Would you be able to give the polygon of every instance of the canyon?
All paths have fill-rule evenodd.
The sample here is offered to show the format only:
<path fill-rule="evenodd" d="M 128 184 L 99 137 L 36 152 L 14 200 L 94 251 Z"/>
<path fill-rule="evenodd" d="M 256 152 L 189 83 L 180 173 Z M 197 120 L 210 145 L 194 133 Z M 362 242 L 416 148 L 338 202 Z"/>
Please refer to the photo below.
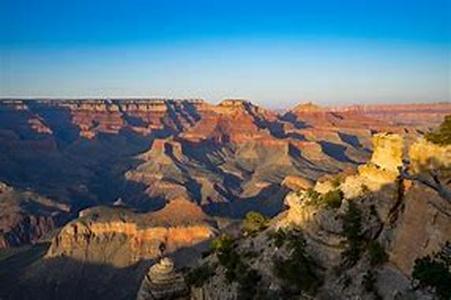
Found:
<path fill-rule="evenodd" d="M 382 223 L 388 229 L 378 233 L 377 238 L 387 247 L 392 263 L 400 273 L 383 270 L 402 280 L 410 274 L 415 258 L 436 252 L 449 232 L 449 207 L 441 200 L 449 194 L 447 184 L 438 191 L 428 189 L 436 183 L 424 170 L 449 168 L 450 150 L 418 139 L 425 133 L 438 126 L 451 111 L 451 104 L 364 105 L 344 107 L 321 107 L 311 103 L 304 103 L 284 112 L 277 112 L 257 106 L 246 100 L 228 99 L 215 105 L 199 99 L 175 100 L 158 99 L 8 100 L 0 101 L 0 248 L 7 253 L 23 248 L 0 263 L 14 263 L 22 254 L 28 262 L 0 274 L 0 280 L 11 285 L 0 287 L 0 298 L 26 299 L 38 288 L 35 299 L 60 298 L 71 299 L 70 293 L 82 287 L 76 299 L 104 298 L 129 299 L 134 297 L 149 267 L 163 255 L 170 255 L 178 267 L 189 267 L 208 253 L 210 241 L 224 232 L 235 232 L 248 212 L 258 212 L 277 221 L 273 228 L 289 227 L 291 223 L 308 223 L 304 230 L 311 245 L 317 245 L 318 260 L 325 266 L 339 256 L 337 249 L 344 238 L 338 235 L 340 225 L 333 220 L 333 214 L 302 203 L 296 192 L 310 190 L 325 194 L 334 189 L 335 178 L 340 177 L 340 189 L 346 199 L 362 198 L 362 193 L 369 193 L 379 200 L 374 207 L 379 219 L 365 215 L 369 232 L 378 231 Z M 412 173 L 405 177 L 402 205 L 392 199 L 398 190 L 399 170 L 405 167 L 404 160 L 409 160 Z M 338 285 L 331 276 L 324 291 L 326 295 Z M 232 299 L 236 290 L 223 293 Z M 426 212 L 420 218 L 414 216 L 418 210 Z M 361 292 L 350 288 L 349 297 Z M 411 239 L 412 230 L 423 233 Z M 257 236 L 254 243 L 263 243 L 263 237 Z M 423 197 L 429 199 L 428 203 L 416 200 Z M 122 282 L 117 287 L 110 284 L 116 281 Z M 220 285 L 221 278 L 211 281 Z M 417 253 L 406 259 L 406 253 Z"/>

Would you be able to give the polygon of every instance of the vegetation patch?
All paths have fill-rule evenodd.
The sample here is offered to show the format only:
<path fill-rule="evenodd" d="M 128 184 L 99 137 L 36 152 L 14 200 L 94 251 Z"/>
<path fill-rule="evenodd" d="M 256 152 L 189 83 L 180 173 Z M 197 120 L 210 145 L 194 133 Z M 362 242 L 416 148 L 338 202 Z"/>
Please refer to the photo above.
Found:
<path fill-rule="evenodd" d="M 214 252 L 219 253 L 227 252 L 233 247 L 234 243 L 234 239 L 230 236 L 226 234 L 222 234 L 222 235 L 215 239 L 211 242 L 210 247 Z"/>
<path fill-rule="evenodd" d="M 258 212 L 257 212 L 252 211 L 247 213 L 243 222 L 243 231 L 247 234 L 251 235 L 255 235 L 256 233 L 260 232 L 268 227 L 268 220 L 265 216 Z"/>
<path fill-rule="evenodd" d="M 451 144 L 451 115 L 448 115 L 438 128 L 435 130 L 426 134 L 425 135 L 426 140 L 432 143 L 444 146 L 449 145 Z"/>
<path fill-rule="evenodd" d="M 321 201 L 321 194 L 316 191 L 312 188 L 310 188 L 306 190 L 306 196 L 309 200 L 308 199 L 308 204 L 317 206 L 318 205 L 319 205 Z"/>
<path fill-rule="evenodd" d="M 211 246 L 217 256 L 219 263 L 225 268 L 225 278 L 229 283 L 236 282 L 238 283 L 238 299 L 253 299 L 258 289 L 258 282 L 260 281 L 261 277 L 256 270 L 252 269 L 244 260 L 246 255 L 241 256 L 234 246 L 234 241 L 230 236 L 222 235 L 222 236 L 214 240 Z M 255 252 L 250 251 L 245 254 L 255 256 Z"/>
<path fill-rule="evenodd" d="M 426 256 L 416 260 L 412 274 L 412 278 L 417 282 L 418 287 L 425 288 L 432 288 L 440 299 L 451 299 L 451 245 L 448 241 L 441 251 L 432 256 Z"/>
<path fill-rule="evenodd" d="M 372 270 L 368 270 L 364 275 L 363 277 L 362 284 L 366 292 L 371 293 L 373 294 L 375 299 L 377 300 L 381 300 L 383 299 L 382 297 L 377 290 L 375 285 L 376 281 L 376 278 Z"/>
<path fill-rule="evenodd" d="M 384 248 L 376 241 L 370 241 L 367 246 L 370 263 L 372 266 L 376 266 L 380 265 L 384 263 L 388 260 L 388 254 L 386 253 Z"/>
<path fill-rule="evenodd" d="M 275 245 L 277 248 L 281 248 L 284 244 L 287 238 L 287 234 L 285 230 L 281 228 L 276 231 L 273 231 L 268 234 L 268 238 L 273 241 Z"/>
<path fill-rule="evenodd" d="M 296 231 L 292 231 L 286 235 L 287 241 L 287 246 L 291 253 L 289 257 L 285 259 L 278 258 L 274 259 L 273 269 L 274 271 L 274 275 L 283 281 L 285 285 L 285 290 L 295 294 L 302 292 L 312 295 L 316 294 L 317 289 L 322 283 L 322 278 L 316 273 L 317 266 L 313 260 L 306 251 L 306 243 L 301 233 Z"/>
<path fill-rule="evenodd" d="M 331 208 L 339 208 L 341 205 L 343 198 L 343 193 L 341 190 L 337 189 L 336 189 L 328 192 L 322 196 L 322 201 L 326 207 Z"/>
<path fill-rule="evenodd" d="M 336 176 L 331 180 L 331 185 L 336 189 L 344 182 L 345 178 L 343 175 L 340 174 Z"/>
<path fill-rule="evenodd" d="M 308 204 L 311 205 L 319 207 L 319 206 L 323 206 L 327 208 L 331 208 L 335 209 L 340 207 L 343 199 L 343 192 L 339 189 L 335 189 L 328 192 L 323 195 L 322 195 L 311 188 L 306 191 L 306 196 L 308 199 Z"/>
<path fill-rule="evenodd" d="M 342 254 L 342 265 L 346 267 L 352 267 L 359 260 L 364 247 L 364 241 L 362 233 L 362 215 L 361 211 L 353 201 L 351 201 L 343 217 L 343 234 L 347 239 L 347 246 L 346 250 Z"/>
<path fill-rule="evenodd" d="M 189 286 L 202 287 L 207 280 L 212 277 L 215 273 L 214 269 L 208 264 L 203 265 L 191 270 L 185 277 L 185 281 Z"/>

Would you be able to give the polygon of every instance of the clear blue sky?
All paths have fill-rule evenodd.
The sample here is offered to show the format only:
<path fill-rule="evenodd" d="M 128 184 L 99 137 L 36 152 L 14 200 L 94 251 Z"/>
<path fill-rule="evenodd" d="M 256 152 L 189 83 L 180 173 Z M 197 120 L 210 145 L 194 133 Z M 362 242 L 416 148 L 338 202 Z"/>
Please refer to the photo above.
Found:
<path fill-rule="evenodd" d="M 383 0 L 365 1 L 349 0 L 319 1 L 308 0 L 286 1 L 209 1 L 65 0 L 0 0 L 0 97 L 121 97 L 125 96 L 200 97 L 214 102 L 226 97 L 241 97 L 271 107 L 284 107 L 300 101 L 311 100 L 322 103 L 413 102 L 450 101 L 451 17 L 449 0 Z"/>

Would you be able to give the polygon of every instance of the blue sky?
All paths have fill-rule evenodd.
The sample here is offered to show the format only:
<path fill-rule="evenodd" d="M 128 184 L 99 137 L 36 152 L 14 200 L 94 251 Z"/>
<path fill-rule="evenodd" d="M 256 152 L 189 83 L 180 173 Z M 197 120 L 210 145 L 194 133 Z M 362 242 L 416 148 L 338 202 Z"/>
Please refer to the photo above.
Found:
<path fill-rule="evenodd" d="M 66 1 L 46 0 L 0 0 L 0 96 L 27 97 L 201 97 L 214 102 L 227 97 L 241 97 L 271 107 L 285 107 L 301 101 L 310 100 L 326 104 L 382 102 L 415 102 L 450 101 L 450 66 L 451 62 L 450 7 L 448 0 L 311 1 L 185 1 L 89 0 Z"/>

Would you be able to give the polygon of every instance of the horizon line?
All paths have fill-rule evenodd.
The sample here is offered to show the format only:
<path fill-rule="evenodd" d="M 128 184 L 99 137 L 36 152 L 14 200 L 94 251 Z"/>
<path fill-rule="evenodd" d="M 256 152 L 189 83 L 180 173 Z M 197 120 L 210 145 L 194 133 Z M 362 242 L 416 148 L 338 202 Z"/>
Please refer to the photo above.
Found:
<path fill-rule="evenodd" d="M 34 97 L 30 96 L 20 97 L 0 97 L 0 102 L 9 101 L 150 101 L 192 101 L 201 102 L 213 105 L 218 105 L 223 102 L 229 100 L 248 102 L 255 106 L 259 106 L 265 108 L 270 106 L 258 103 L 260 101 L 254 101 L 249 99 L 237 97 L 227 97 L 223 98 L 218 101 L 212 101 L 199 97 L 183 97 L 179 98 L 175 97 L 155 97 L 151 96 L 145 97 L 128 96 L 124 97 Z M 321 102 L 307 99 L 295 102 L 290 105 L 285 104 L 280 107 L 275 106 L 271 106 L 272 109 L 290 109 L 303 104 L 313 104 L 323 108 L 352 107 L 358 106 L 362 107 L 367 106 L 414 105 L 435 105 L 446 104 L 451 105 L 451 102 L 446 100 L 428 101 L 400 101 L 378 102 L 378 101 L 363 103 L 348 103 L 344 100 L 342 104 L 322 103 Z"/>

